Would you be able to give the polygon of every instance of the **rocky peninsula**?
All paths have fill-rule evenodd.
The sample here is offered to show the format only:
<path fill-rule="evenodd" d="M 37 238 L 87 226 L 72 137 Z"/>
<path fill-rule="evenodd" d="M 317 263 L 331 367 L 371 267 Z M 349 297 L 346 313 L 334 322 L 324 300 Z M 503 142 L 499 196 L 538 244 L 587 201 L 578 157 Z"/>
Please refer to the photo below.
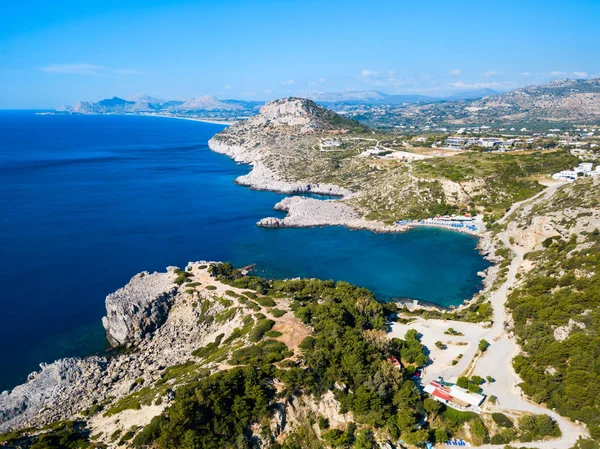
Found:
<path fill-rule="evenodd" d="M 189 361 L 191 351 L 215 339 L 215 329 L 231 330 L 241 323 L 241 317 L 235 318 L 221 326 L 199 321 L 201 315 L 214 315 L 224 311 L 224 306 L 215 300 L 216 293 L 204 287 L 212 284 L 206 262 L 189 263 L 184 273 L 190 273 L 184 278 L 189 282 L 197 282 L 203 287 L 198 290 L 176 284 L 176 267 L 169 267 L 166 273 L 140 273 L 133 277 L 127 285 L 106 297 L 106 315 L 102 320 L 109 341 L 113 347 L 129 347 L 124 351 L 112 351 L 100 356 L 62 359 L 50 364 L 42 364 L 40 371 L 31 374 L 26 383 L 0 394 L 0 433 L 26 427 L 40 427 L 54 422 L 73 419 L 90 408 L 107 409 L 121 398 L 161 380 L 166 368 Z M 131 417 L 132 425 L 144 425 L 153 417 L 141 413 Z M 155 407 L 153 413 L 158 414 L 169 402 L 168 394 L 160 407 Z M 202 311 L 194 307 L 195 301 L 205 300 L 206 306 Z M 101 426 L 114 426 L 114 422 L 103 420 Z M 95 426 L 94 418 L 90 425 Z"/>

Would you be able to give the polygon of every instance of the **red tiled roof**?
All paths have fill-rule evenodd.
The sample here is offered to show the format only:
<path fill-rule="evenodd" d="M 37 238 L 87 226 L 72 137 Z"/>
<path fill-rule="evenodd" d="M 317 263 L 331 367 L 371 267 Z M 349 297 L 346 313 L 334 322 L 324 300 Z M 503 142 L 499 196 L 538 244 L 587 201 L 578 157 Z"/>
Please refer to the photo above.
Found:
<path fill-rule="evenodd" d="M 432 393 L 432 395 L 447 401 L 452 401 L 453 397 L 450 395 L 446 393 L 439 390 L 440 389 L 435 389 Z"/>

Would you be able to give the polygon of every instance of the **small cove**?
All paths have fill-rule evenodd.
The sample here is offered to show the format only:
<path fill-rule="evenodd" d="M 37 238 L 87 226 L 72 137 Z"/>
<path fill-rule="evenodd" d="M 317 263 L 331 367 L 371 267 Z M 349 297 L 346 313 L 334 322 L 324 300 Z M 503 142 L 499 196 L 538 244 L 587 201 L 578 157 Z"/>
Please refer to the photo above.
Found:
<path fill-rule="evenodd" d="M 191 260 L 223 260 L 238 265 L 256 264 L 256 274 L 277 278 L 303 276 L 349 281 L 373 290 L 381 300 L 408 296 L 446 306 L 458 304 L 481 288 L 481 280 L 475 274 L 489 265 L 476 251 L 477 238 L 441 229 L 419 229 L 399 234 L 379 234 L 336 227 L 297 229 L 268 229 L 254 226 L 260 218 L 285 214 L 271 208 L 286 195 L 251 190 L 234 184 L 234 178 L 248 172 L 248 166 L 238 165 L 225 156 L 211 152 L 205 143 L 224 126 L 190 121 L 130 116 L 37 116 L 28 111 L 0 112 L 0 206 L 4 212 L 0 220 L 0 279 L 4 287 L 0 297 L 3 313 L 0 319 L 0 391 L 21 382 L 38 364 L 67 356 L 84 356 L 104 349 L 105 341 L 100 319 L 104 312 L 104 296 L 125 284 L 136 272 L 162 270 L 168 265 L 184 265 Z"/>

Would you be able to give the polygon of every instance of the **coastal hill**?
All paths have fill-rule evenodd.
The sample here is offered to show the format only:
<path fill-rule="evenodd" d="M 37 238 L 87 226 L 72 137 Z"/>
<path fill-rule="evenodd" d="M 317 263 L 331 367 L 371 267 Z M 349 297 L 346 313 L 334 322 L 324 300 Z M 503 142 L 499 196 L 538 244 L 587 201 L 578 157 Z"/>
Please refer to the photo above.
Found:
<path fill-rule="evenodd" d="M 315 199 L 292 199 L 279 207 L 289 212 L 286 219 L 269 219 L 261 224 L 270 226 L 337 225 L 382 230 L 396 221 L 406 219 L 420 219 L 448 213 L 468 213 L 486 215 L 490 221 L 501 216 L 512 203 L 534 195 L 543 188 L 536 179 L 577 164 L 578 159 L 564 151 L 528 152 L 504 154 L 419 152 L 411 149 L 401 137 L 372 130 L 305 99 L 289 98 L 267 103 L 256 116 L 225 129 L 209 141 L 209 147 L 214 151 L 229 155 L 236 161 L 253 165 L 250 173 L 237 179 L 238 183 L 252 188 L 290 193 L 307 192 L 341 196 L 340 200 L 323 202 Z"/>
<path fill-rule="evenodd" d="M 416 368 L 427 360 L 416 335 L 408 335 L 406 341 L 385 338 L 386 318 L 392 310 L 378 303 L 371 292 L 342 282 L 307 280 L 271 281 L 246 275 L 227 264 L 195 262 L 181 270 L 171 266 L 166 273 L 139 273 L 128 285 L 106 298 L 107 314 L 104 324 L 114 346 L 126 349 L 106 356 L 60 360 L 31 375 L 27 383 L 0 395 L 0 431 L 14 431 L 0 437 L 0 445 L 11 447 L 74 447 L 224 447 L 277 447 L 276 442 L 298 442 L 303 447 L 321 447 L 339 438 L 364 439 L 373 446 L 375 429 L 383 442 L 390 439 L 382 426 L 388 427 L 396 439 L 401 429 L 404 439 L 419 442 L 425 435 L 415 427 L 423 412 L 423 398 L 410 379 Z M 395 415 L 400 412 L 407 416 L 407 424 L 395 425 Z M 390 360 L 402 360 L 407 368 L 400 370 Z M 65 440 L 74 446 L 56 444 Z M 321 427 L 313 427 L 316 417 Z"/>

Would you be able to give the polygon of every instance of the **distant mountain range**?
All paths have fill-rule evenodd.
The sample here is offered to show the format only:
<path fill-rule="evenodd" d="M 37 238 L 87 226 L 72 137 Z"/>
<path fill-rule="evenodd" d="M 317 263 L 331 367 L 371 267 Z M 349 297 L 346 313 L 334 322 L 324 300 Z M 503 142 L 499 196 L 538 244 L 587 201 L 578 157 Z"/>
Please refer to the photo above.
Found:
<path fill-rule="evenodd" d="M 559 79 L 543 85 L 533 85 L 502 93 L 489 89 L 465 91 L 446 97 L 433 97 L 422 95 L 392 95 L 377 91 L 365 91 L 334 93 L 317 93 L 304 96 L 322 105 L 373 126 L 421 125 L 425 126 L 483 124 L 498 124 L 510 122 L 551 122 L 555 121 L 590 123 L 600 122 L 600 79 L 581 80 Z M 233 119 L 255 115 L 264 102 L 260 101 L 223 100 L 210 95 L 182 100 L 164 100 L 144 95 L 140 95 L 127 99 L 116 97 L 95 102 L 83 101 L 63 110 L 75 113 L 89 114 L 104 113 L 160 113 L 210 115 L 217 115 Z M 370 105 L 377 109 L 369 109 Z"/>
<path fill-rule="evenodd" d="M 600 120 L 600 79 L 585 79 L 573 80 L 564 78 L 552 81 L 546 84 L 523 87 L 500 95 L 486 97 L 473 102 L 468 109 L 469 115 L 482 117 L 499 118 L 506 120 L 512 120 L 524 118 L 528 120 L 582 122 L 596 121 Z"/>
<path fill-rule="evenodd" d="M 116 97 L 101 100 L 97 102 L 81 101 L 70 107 L 65 107 L 61 110 L 84 114 L 162 112 L 183 113 L 217 111 L 232 113 L 237 111 L 242 112 L 250 112 L 255 111 L 266 102 L 260 101 L 222 100 L 209 95 L 181 100 L 165 100 L 141 94 L 127 99 Z M 392 95 L 376 91 L 347 92 L 335 93 L 317 93 L 304 96 L 323 105 L 338 104 L 392 105 L 423 103 L 432 103 L 442 101 L 476 99 L 499 93 L 490 89 L 467 91 L 447 97 L 434 97 L 422 95 Z"/>
<path fill-rule="evenodd" d="M 394 105 L 418 103 L 432 103 L 442 101 L 465 100 L 479 99 L 487 96 L 499 94 L 501 92 L 490 89 L 478 89 L 476 90 L 462 91 L 449 96 L 437 97 L 422 95 L 392 95 L 377 91 L 363 91 L 332 93 L 315 93 L 307 95 L 306 97 L 322 104 L 360 104 L 383 105 Z"/>
<path fill-rule="evenodd" d="M 165 100 L 144 95 L 138 95 L 129 99 L 124 99 L 119 97 L 115 97 L 108 99 L 104 99 L 97 102 L 81 101 L 70 107 L 63 108 L 63 110 L 75 113 L 88 114 L 117 113 L 168 112 L 177 113 L 189 113 L 199 111 L 203 112 L 208 111 L 220 111 L 227 112 L 246 111 L 255 109 L 261 106 L 264 102 L 256 102 L 233 100 L 220 100 L 217 98 L 209 95 L 181 100 Z"/>

